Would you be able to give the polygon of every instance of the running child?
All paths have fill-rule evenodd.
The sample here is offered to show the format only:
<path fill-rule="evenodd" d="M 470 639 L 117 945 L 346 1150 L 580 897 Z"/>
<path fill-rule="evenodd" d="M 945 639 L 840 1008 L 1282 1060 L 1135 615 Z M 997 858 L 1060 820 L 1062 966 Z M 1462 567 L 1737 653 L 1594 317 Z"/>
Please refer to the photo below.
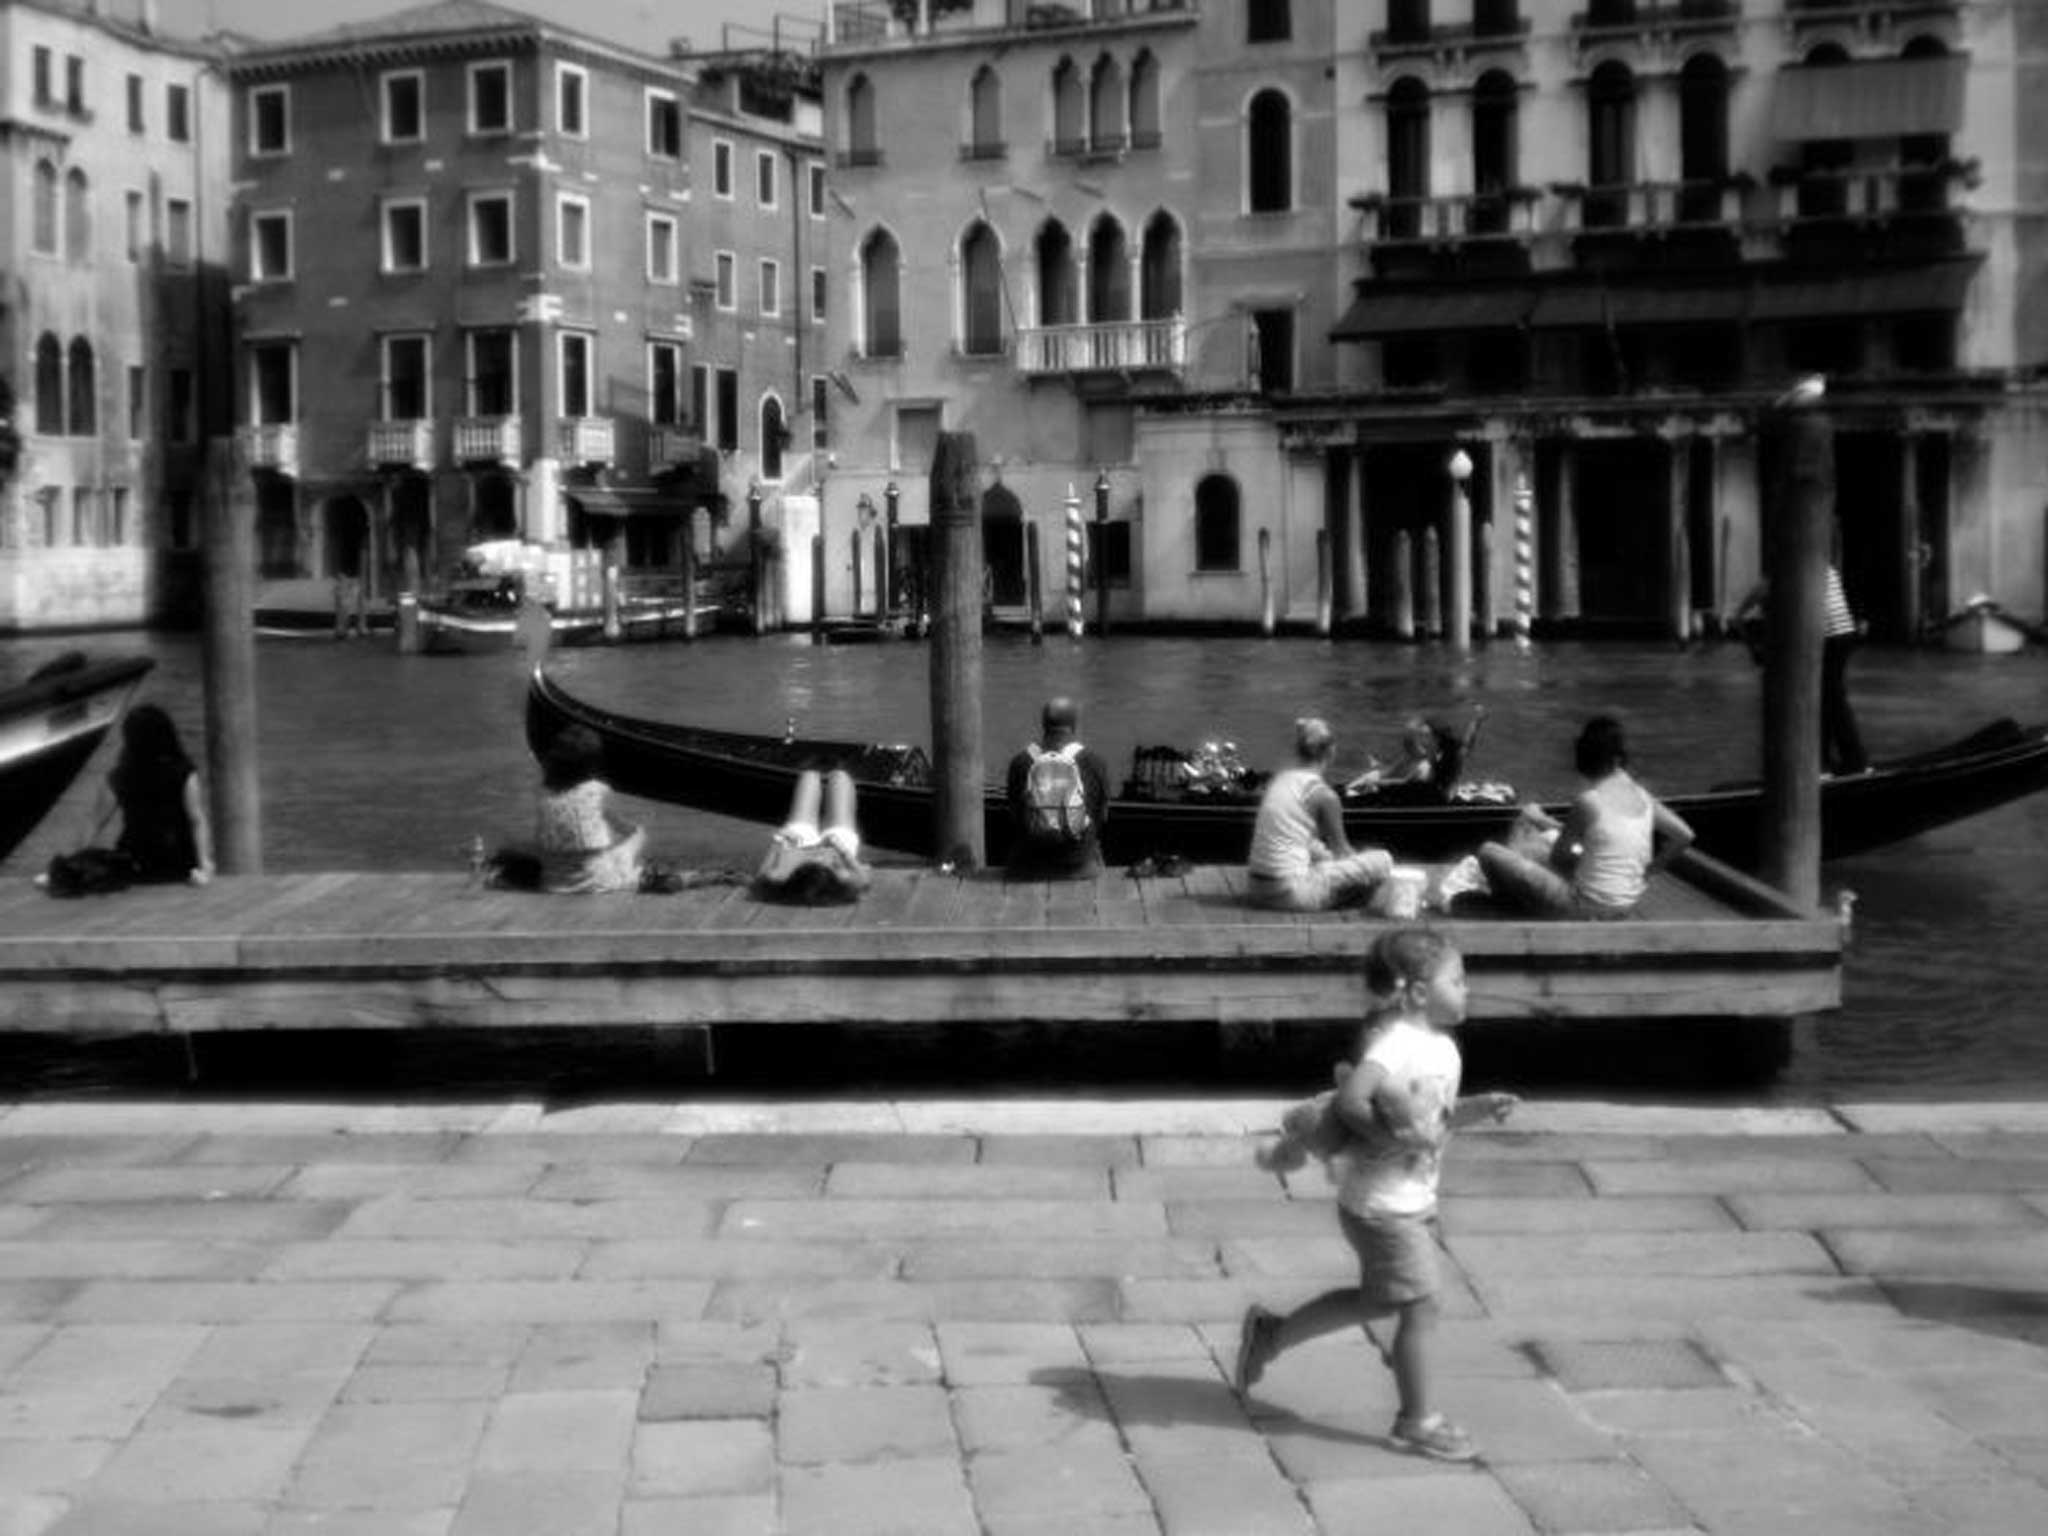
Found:
<path fill-rule="evenodd" d="M 1395 1375 L 1400 1405 L 1390 1436 L 1402 1448 L 1448 1461 L 1469 1461 L 1478 1454 L 1468 1434 L 1436 1409 L 1431 1394 L 1429 1343 L 1439 1311 L 1437 1192 L 1442 1157 L 1452 1129 L 1484 1120 L 1504 1121 L 1518 1102 L 1513 1094 L 1491 1093 L 1459 1099 L 1461 1057 L 1452 1032 L 1465 1018 L 1467 991 L 1463 959 L 1446 938 L 1431 929 L 1394 928 L 1376 940 L 1366 959 L 1365 981 L 1372 998 L 1355 1065 L 1339 1064 L 1337 1088 L 1289 1111 L 1279 1143 L 1259 1150 L 1258 1161 L 1270 1170 L 1298 1166 L 1310 1152 L 1327 1159 L 1340 1185 L 1337 1204 L 1340 1229 L 1359 1260 L 1359 1285 L 1327 1292 L 1282 1316 L 1254 1303 L 1244 1316 L 1236 1368 L 1237 1390 L 1247 1393 L 1275 1358 L 1295 1345 L 1388 1315 L 1398 1318 L 1392 1344 L 1381 1352 Z"/>

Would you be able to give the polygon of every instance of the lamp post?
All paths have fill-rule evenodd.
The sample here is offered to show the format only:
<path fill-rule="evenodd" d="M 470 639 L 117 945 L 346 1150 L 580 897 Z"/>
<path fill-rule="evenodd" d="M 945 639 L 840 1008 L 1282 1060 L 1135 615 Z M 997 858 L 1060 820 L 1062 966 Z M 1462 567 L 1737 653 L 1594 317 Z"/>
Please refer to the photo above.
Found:
<path fill-rule="evenodd" d="M 1094 485 L 1095 517 L 1098 531 L 1093 573 L 1097 594 L 1097 625 L 1099 637 L 1106 637 L 1109 631 L 1108 610 L 1109 595 L 1106 570 L 1107 528 L 1109 512 L 1110 483 L 1105 469 L 1100 469 Z"/>
<path fill-rule="evenodd" d="M 1449 570 L 1446 630 L 1453 649 L 1461 653 L 1470 649 L 1472 620 L 1471 543 L 1472 534 L 1468 484 L 1474 468 L 1471 458 L 1461 446 L 1452 453 L 1447 466 L 1452 483 L 1448 535 L 1445 541 L 1445 560 Z"/>
<path fill-rule="evenodd" d="M 762 490 L 757 476 L 749 479 L 746 495 L 748 514 L 751 603 L 754 635 L 764 633 L 765 582 L 762 543 Z"/>
<path fill-rule="evenodd" d="M 894 614 L 897 597 L 896 552 L 900 491 L 895 481 L 891 479 L 884 486 L 884 524 L 880 580 L 884 614 Z"/>

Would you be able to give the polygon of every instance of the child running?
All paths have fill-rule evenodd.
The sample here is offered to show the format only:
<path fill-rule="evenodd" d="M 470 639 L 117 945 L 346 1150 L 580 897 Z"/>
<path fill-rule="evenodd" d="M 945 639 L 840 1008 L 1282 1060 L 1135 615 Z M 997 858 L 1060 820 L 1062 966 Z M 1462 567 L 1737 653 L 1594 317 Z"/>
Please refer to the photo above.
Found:
<path fill-rule="evenodd" d="M 1372 998 L 1355 1065 L 1339 1064 L 1336 1088 L 1289 1111 L 1280 1142 L 1258 1152 L 1260 1165 L 1277 1171 L 1299 1166 L 1310 1153 L 1328 1159 L 1339 1182 L 1339 1227 L 1360 1261 L 1359 1285 L 1325 1293 L 1283 1316 L 1255 1304 L 1244 1315 L 1236 1372 L 1237 1390 L 1247 1393 L 1274 1359 L 1291 1346 L 1393 1313 L 1398 1319 L 1392 1345 L 1381 1352 L 1395 1375 L 1400 1404 L 1391 1437 L 1403 1449 L 1449 1461 L 1471 1461 L 1478 1453 L 1468 1434 L 1436 1409 L 1431 1398 L 1427 1348 L 1439 1310 L 1437 1194 L 1441 1160 L 1451 1129 L 1483 1120 L 1504 1120 L 1519 1101 L 1510 1093 L 1458 1097 L 1462 1058 L 1451 1033 L 1465 1018 L 1467 990 L 1463 959 L 1446 938 L 1427 928 L 1389 930 L 1373 944 L 1365 964 L 1365 982 Z"/>

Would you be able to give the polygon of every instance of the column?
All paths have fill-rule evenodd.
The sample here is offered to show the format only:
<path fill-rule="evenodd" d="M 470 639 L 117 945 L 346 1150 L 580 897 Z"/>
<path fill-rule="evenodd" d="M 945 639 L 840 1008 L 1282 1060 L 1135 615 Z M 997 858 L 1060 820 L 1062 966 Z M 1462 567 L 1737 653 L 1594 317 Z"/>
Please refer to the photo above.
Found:
<path fill-rule="evenodd" d="M 1667 441 L 1668 467 L 1668 489 L 1666 515 L 1666 589 L 1668 621 L 1672 638 L 1683 643 L 1691 638 L 1690 489 L 1692 439 L 1682 427 L 1673 427 Z"/>
<path fill-rule="evenodd" d="M 1331 584 L 1330 596 L 1333 614 L 1345 612 L 1343 597 L 1343 564 L 1347 558 L 1350 527 L 1352 456 L 1347 448 L 1333 448 L 1326 451 L 1326 486 L 1324 528 L 1329 559 L 1328 579 Z"/>
<path fill-rule="evenodd" d="M 1910 429 L 1901 433 L 1900 442 L 1897 572 L 1897 611 L 1903 639 L 1914 640 L 1919 637 L 1923 621 L 1921 590 L 1923 529 L 1919 491 L 1920 436 Z"/>
<path fill-rule="evenodd" d="M 1489 491 L 1488 504 L 1491 535 L 1487 546 L 1486 609 L 1489 639 L 1504 618 L 1511 621 L 1514 609 L 1515 577 L 1515 488 L 1518 476 L 1527 470 L 1526 444 L 1510 435 L 1508 423 L 1499 421 L 1487 423 Z"/>
<path fill-rule="evenodd" d="M 1370 603 L 1368 554 L 1369 517 L 1367 484 L 1369 465 L 1366 449 L 1353 450 L 1353 478 L 1356 493 L 1348 500 L 1345 517 L 1346 535 L 1343 545 L 1343 585 L 1340 611 L 1353 620 L 1363 620 L 1369 615 Z"/>
<path fill-rule="evenodd" d="M 1554 504 L 1552 552 L 1554 569 L 1546 573 L 1550 579 L 1542 584 L 1544 590 L 1555 595 L 1555 603 L 1546 607 L 1545 616 L 1570 622 L 1579 619 L 1581 609 L 1579 543 L 1576 515 L 1576 485 L 1578 462 L 1578 443 L 1568 437 L 1558 444 L 1556 485 Z"/>

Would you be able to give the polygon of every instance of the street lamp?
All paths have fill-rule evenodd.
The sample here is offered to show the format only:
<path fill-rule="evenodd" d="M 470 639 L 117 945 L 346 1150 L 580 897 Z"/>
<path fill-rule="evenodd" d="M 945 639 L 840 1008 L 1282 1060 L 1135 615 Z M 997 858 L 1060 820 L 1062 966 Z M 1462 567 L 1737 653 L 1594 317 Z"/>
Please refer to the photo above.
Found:
<path fill-rule="evenodd" d="M 1449 529 L 1445 552 L 1449 573 L 1449 597 L 1446 629 L 1454 650 L 1462 652 L 1470 649 L 1472 620 L 1471 517 L 1468 486 L 1474 467 L 1472 459 L 1460 446 L 1450 456 L 1447 467 L 1452 483 Z"/>

